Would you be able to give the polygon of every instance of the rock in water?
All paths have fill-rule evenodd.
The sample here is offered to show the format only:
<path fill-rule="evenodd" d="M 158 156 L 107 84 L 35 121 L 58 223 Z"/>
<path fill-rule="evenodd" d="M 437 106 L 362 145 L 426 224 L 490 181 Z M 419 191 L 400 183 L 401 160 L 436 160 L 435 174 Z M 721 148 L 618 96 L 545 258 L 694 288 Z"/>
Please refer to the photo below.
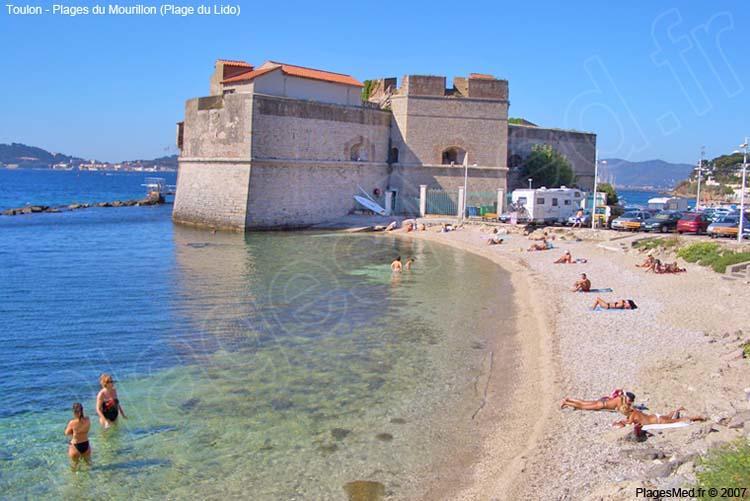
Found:
<path fill-rule="evenodd" d="M 378 501 L 383 499 L 385 495 L 385 487 L 381 482 L 357 480 L 346 484 L 344 488 L 348 496 L 348 501 Z"/>
<path fill-rule="evenodd" d="M 331 430 L 331 432 L 332 436 L 337 440 L 341 440 L 345 438 L 351 433 L 351 430 L 340 428 L 335 428 Z"/>
<path fill-rule="evenodd" d="M 393 440 L 393 436 L 391 434 L 387 433 L 380 433 L 376 435 L 376 439 L 381 440 L 379 441 L 389 442 Z"/>

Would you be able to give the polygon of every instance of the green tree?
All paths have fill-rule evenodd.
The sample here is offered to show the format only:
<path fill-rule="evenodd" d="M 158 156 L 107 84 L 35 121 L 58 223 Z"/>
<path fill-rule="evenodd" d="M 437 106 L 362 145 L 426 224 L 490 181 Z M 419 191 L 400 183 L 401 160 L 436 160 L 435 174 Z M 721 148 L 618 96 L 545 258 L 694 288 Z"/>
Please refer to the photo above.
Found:
<path fill-rule="evenodd" d="M 534 145 L 530 154 L 523 162 L 520 171 L 520 179 L 525 180 L 531 178 L 533 187 L 537 188 L 542 186 L 550 188 L 564 185 L 571 186 L 576 179 L 569 161 L 549 145 Z"/>
<path fill-rule="evenodd" d="M 375 83 L 374 81 L 370 80 L 365 80 L 363 83 L 364 85 L 361 91 L 361 100 L 364 102 L 368 100 L 370 96 Z"/>
<path fill-rule="evenodd" d="M 607 205 L 616 205 L 619 200 L 615 187 L 608 183 L 599 183 L 597 186 L 597 191 L 606 193 Z"/>

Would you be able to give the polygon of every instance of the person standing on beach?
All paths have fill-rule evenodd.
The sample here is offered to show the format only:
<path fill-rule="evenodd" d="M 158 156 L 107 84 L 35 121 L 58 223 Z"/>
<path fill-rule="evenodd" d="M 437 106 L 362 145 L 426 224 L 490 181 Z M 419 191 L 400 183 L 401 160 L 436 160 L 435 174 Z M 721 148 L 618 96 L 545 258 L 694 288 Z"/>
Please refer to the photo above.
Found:
<path fill-rule="evenodd" d="M 68 455 L 72 462 L 74 469 L 82 458 L 88 463 L 90 463 L 91 457 L 91 448 L 88 439 L 88 433 L 90 429 L 90 419 L 85 416 L 82 404 L 77 402 L 72 405 L 72 410 L 74 418 L 69 421 L 64 432 L 66 436 L 70 435 L 71 439 L 68 449 Z"/>
<path fill-rule="evenodd" d="M 106 429 L 116 422 L 117 418 L 121 414 L 124 419 L 128 419 L 119 401 L 117 391 L 114 385 L 114 381 L 111 375 L 104 373 L 100 375 L 99 381 L 102 388 L 98 394 L 96 401 L 96 411 L 99 416 L 99 423 Z"/>
<path fill-rule="evenodd" d="M 402 267 L 401 256 L 398 256 L 391 264 L 391 268 L 392 272 L 396 272 L 399 273 L 402 271 Z"/>
<path fill-rule="evenodd" d="M 582 208 L 579 208 L 575 216 L 575 221 L 573 225 L 572 224 L 572 228 L 577 228 L 575 227 L 581 228 L 582 226 L 583 219 L 584 215 L 584 212 Z"/>

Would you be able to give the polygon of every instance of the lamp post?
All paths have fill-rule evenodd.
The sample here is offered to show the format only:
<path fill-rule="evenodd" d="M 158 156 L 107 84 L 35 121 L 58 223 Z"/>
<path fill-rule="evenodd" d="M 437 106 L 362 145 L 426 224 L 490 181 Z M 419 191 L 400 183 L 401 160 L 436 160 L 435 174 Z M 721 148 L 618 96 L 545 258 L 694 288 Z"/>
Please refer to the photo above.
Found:
<path fill-rule="evenodd" d="M 532 184 L 533 178 L 529 178 L 528 181 L 529 185 L 529 189 L 532 189 Z"/>
<path fill-rule="evenodd" d="M 598 158 L 598 150 L 596 150 L 595 155 L 595 167 L 594 180 L 593 193 L 591 215 L 591 228 L 595 230 L 596 220 L 597 194 L 598 174 L 598 167 L 600 162 Z M 601 164 L 606 164 L 606 161 L 602 161 Z"/>
<path fill-rule="evenodd" d="M 705 146 L 701 147 L 701 154 L 698 166 L 698 175 L 697 190 L 695 208 L 696 212 L 699 208 L 700 204 L 700 194 L 701 182 L 703 162 L 704 162 Z"/>
<path fill-rule="evenodd" d="M 739 147 L 743 149 L 742 183 L 740 195 L 740 211 L 738 231 L 738 242 L 742 243 L 743 234 L 744 212 L 744 206 L 746 182 L 747 152 L 748 154 L 748 138 L 746 137 L 744 143 Z"/>

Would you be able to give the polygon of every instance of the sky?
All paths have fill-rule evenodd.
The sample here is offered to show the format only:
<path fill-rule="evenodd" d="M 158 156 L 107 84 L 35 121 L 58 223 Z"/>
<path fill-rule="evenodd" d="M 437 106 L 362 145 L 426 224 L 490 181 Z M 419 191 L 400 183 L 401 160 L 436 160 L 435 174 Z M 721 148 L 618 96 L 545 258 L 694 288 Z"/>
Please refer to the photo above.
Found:
<path fill-rule="evenodd" d="M 658 158 L 672 162 L 696 163 L 703 145 L 709 158 L 733 151 L 750 132 L 750 47 L 747 36 L 750 10 L 741 0 L 648 2 L 486 2 L 350 2 L 334 1 L 224 2 L 240 7 L 240 15 L 144 16 L 86 15 L 17 15 L 8 13 L 7 0 L 0 11 L 0 143 L 19 142 L 85 158 L 112 161 L 153 158 L 175 153 L 175 123 L 181 120 L 186 99 L 208 95 L 210 75 L 216 58 L 239 59 L 258 65 L 267 59 L 350 74 L 360 80 L 416 74 L 445 75 L 449 79 L 472 72 L 492 74 L 510 81 L 510 117 L 522 117 L 539 125 L 596 132 L 600 158 L 621 158 L 636 161 Z M 64 7 L 117 4 L 113 1 L 57 0 Z M 27 0 L 15 5 L 38 5 L 51 10 L 53 2 Z M 182 1 L 176 6 L 214 6 L 212 2 Z M 167 3 L 142 0 L 141 4 L 159 6 Z"/>

